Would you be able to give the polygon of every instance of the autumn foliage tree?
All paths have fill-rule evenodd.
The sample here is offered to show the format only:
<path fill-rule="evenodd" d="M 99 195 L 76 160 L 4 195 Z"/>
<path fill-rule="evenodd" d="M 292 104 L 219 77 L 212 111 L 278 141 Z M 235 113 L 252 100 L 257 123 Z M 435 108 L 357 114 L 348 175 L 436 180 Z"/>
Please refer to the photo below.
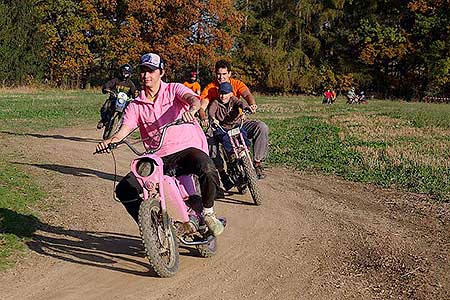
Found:
<path fill-rule="evenodd" d="M 233 1 L 207 1 L 191 0 L 155 1 L 141 0 L 128 1 L 102 0 L 58 0 L 49 2 L 42 2 L 40 8 L 45 16 L 41 29 L 46 37 L 45 47 L 49 55 L 50 80 L 61 84 L 68 80 L 74 81 L 78 84 L 86 77 L 106 77 L 105 70 L 115 70 L 120 64 L 127 63 L 136 64 L 140 56 L 146 52 L 155 52 L 167 59 L 168 74 L 173 80 L 185 67 L 202 65 L 208 66 L 219 57 L 227 54 L 233 44 L 233 38 L 239 31 L 239 15 L 233 5 Z"/>
<path fill-rule="evenodd" d="M 122 63 L 131 63 L 134 67 L 143 52 L 157 52 L 167 61 L 167 80 L 180 81 L 187 70 L 200 70 L 202 80 L 212 73 L 214 62 L 220 58 L 232 60 L 234 74 L 244 80 L 253 90 L 272 93 L 318 93 L 329 87 L 344 91 L 356 86 L 379 96 L 421 99 L 427 95 L 450 96 L 450 1 L 446 0 L 303 0 L 299 1 L 277 0 L 256 1 L 242 0 L 132 0 L 24 0 L 18 1 L 0 0 L 0 71 L 0 81 L 3 85 L 26 84 L 33 81 L 45 81 L 52 84 L 76 87 L 90 83 L 98 85 L 108 78 Z"/>

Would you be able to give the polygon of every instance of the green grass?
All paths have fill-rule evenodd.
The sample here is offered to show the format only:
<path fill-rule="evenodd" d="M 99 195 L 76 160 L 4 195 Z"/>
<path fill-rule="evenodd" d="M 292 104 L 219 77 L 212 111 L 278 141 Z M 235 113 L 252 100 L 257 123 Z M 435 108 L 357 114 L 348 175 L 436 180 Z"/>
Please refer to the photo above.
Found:
<path fill-rule="evenodd" d="M 339 131 L 338 127 L 324 123 L 319 118 L 313 117 L 300 117 L 282 120 L 280 119 L 269 119 L 265 120 L 271 131 L 270 139 L 271 147 L 271 151 L 268 162 L 274 165 L 280 165 L 293 166 L 299 169 L 312 171 L 317 170 L 323 171 L 328 173 L 343 174 L 344 170 L 348 168 L 347 164 L 350 159 L 357 159 L 357 153 L 348 149 L 342 144 L 338 135 Z"/>
<path fill-rule="evenodd" d="M 101 105 L 106 98 L 100 91 L 93 90 L 89 91 L 41 90 L 28 93 L 13 92 L 3 91 L 0 95 L 0 131 L 26 132 L 56 128 L 77 126 L 87 121 L 92 122 L 99 118 L 99 110 Z"/>
<path fill-rule="evenodd" d="M 98 91 L 35 90 L 31 91 L 11 90 L 0 90 L 0 141 L 2 135 L 38 132 L 56 128 L 77 126 L 86 122 L 95 123 L 99 116 L 98 110 L 106 97 Z M 0 160 L 0 271 L 10 267 L 26 247 L 25 243 L 29 240 L 39 224 L 39 220 L 32 207 L 38 201 L 45 196 L 45 192 L 33 183 L 33 178 L 29 177 L 24 171 L 13 166 L 9 161 L 15 161 L 15 156 L 11 157 L 0 148 L 0 155 L 4 158 Z M 6 159 L 6 155 L 11 159 Z"/>
<path fill-rule="evenodd" d="M 33 183 L 33 179 L 21 171 L 2 160 L 0 163 L 0 253 L 0 271 L 11 265 L 11 255 L 15 254 L 24 249 L 24 243 L 29 240 L 38 223 L 38 218 L 33 215 L 29 205 L 42 198 L 45 194 L 42 190 Z"/>
<path fill-rule="evenodd" d="M 328 116 L 350 114 L 354 112 L 361 112 L 368 115 L 381 116 L 386 116 L 392 118 L 402 119 L 409 122 L 412 126 L 420 128 L 429 126 L 442 127 L 440 128 L 450 129 L 450 123 L 449 119 L 450 113 L 450 105 L 442 104 L 411 102 L 380 100 L 369 100 L 369 105 L 346 105 L 344 97 L 339 97 L 336 104 L 330 106 L 324 105 L 320 105 L 320 98 L 303 96 L 297 97 L 266 97 L 262 96 L 257 98 L 258 103 L 260 107 L 260 114 L 266 117 L 280 116 L 278 117 L 320 114 L 325 117 Z"/>
<path fill-rule="evenodd" d="M 429 194 L 437 200 L 450 201 L 450 105 L 400 102 L 375 100 L 366 105 L 347 105 L 344 99 L 339 99 L 335 105 L 322 105 L 319 98 L 305 97 L 258 97 L 261 114 L 257 117 L 267 122 L 271 130 L 270 139 L 271 147 L 268 162 L 273 165 L 285 165 L 308 171 L 319 171 L 326 174 L 335 174 L 350 180 L 373 183 L 385 187 L 391 187 L 403 190 Z"/>

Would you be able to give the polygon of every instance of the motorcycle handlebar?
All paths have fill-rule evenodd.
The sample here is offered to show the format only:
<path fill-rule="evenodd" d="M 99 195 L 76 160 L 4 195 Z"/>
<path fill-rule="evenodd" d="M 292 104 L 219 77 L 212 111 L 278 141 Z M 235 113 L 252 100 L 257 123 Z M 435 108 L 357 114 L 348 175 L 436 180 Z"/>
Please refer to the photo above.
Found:
<path fill-rule="evenodd" d="M 123 141 L 115 143 L 112 143 L 108 144 L 107 148 L 103 150 L 98 151 L 97 149 L 94 153 L 93 151 L 93 155 L 98 154 L 102 154 L 106 152 L 108 150 L 110 151 L 116 149 L 118 146 L 119 145 L 123 143 Z"/>
<path fill-rule="evenodd" d="M 248 115 L 253 114 L 252 110 L 248 107 L 247 107 L 243 109 L 243 113 L 246 115 Z"/>
<path fill-rule="evenodd" d="M 225 132 L 227 132 L 228 131 L 224 128 L 218 123 L 216 123 L 212 121 L 209 122 L 209 127 L 215 129 L 219 128 Z M 242 114 L 247 115 L 253 114 L 252 110 L 248 107 L 246 107 L 242 110 Z M 242 127 L 243 119 L 241 119 L 241 122 L 240 127 Z"/>
<path fill-rule="evenodd" d="M 116 97 L 117 97 L 116 93 L 114 91 L 107 89 L 106 89 L 102 91 L 104 92 L 102 93 L 109 93 L 111 96 Z"/>

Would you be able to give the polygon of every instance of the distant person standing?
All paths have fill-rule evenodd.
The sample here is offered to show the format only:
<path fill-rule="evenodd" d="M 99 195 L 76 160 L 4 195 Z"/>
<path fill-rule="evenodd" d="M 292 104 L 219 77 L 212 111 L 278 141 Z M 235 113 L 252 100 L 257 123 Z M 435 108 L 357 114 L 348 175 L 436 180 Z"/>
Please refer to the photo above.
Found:
<path fill-rule="evenodd" d="M 355 88 L 353 86 L 348 92 L 346 96 L 347 96 L 347 102 L 348 104 L 352 104 L 357 102 L 357 96 L 355 92 Z"/>
<path fill-rule="evenodd" d="M 334 103 L 336 101 L 337 95 L 335 90 L 331 90 L 332 96 L 332 103 Z"/>
<path fill-rule="evenodd" d="M 323 105 L 324 104 L 331 104 L 332 102 L 333 95 L 331 91 L 328 88 L 324 93 Z"/>
<path fill-rule="evenodd" d="M 201 87 L 198 81 L 197 74 L 198 76 L 197 72 L 193 71 L 188 75 L 190 75 L 189 79 L 183 83 L 183 85 L 189 88 L 195 93 L 198 95 L 200 95 L 201 89 Z"/>

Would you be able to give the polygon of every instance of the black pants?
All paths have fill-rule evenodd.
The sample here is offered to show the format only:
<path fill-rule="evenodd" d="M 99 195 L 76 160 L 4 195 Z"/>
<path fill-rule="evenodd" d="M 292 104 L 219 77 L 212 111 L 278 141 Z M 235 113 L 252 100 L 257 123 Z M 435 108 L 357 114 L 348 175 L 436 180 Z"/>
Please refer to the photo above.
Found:
<path fill-rule="evenodd" d="M 177 176 L 193 174 L 198 176 L 201 192 L 203 205 L 206 209 L 213 207 L 219 183 L 219 179 L 214 164 L 207 154 L 200 150 L 195 148 L 187 148 L 187 149 L 171 154 L 162 158 L 164 165 L 164 174 Z M 142 201 L 140 195 L 143 189 L 132 172 L 130 172 L 119 182 L 116 188 L 116 195 L 122 202 L 128 212 L 137 223 L 138 221 L 139 208 Z"/>

